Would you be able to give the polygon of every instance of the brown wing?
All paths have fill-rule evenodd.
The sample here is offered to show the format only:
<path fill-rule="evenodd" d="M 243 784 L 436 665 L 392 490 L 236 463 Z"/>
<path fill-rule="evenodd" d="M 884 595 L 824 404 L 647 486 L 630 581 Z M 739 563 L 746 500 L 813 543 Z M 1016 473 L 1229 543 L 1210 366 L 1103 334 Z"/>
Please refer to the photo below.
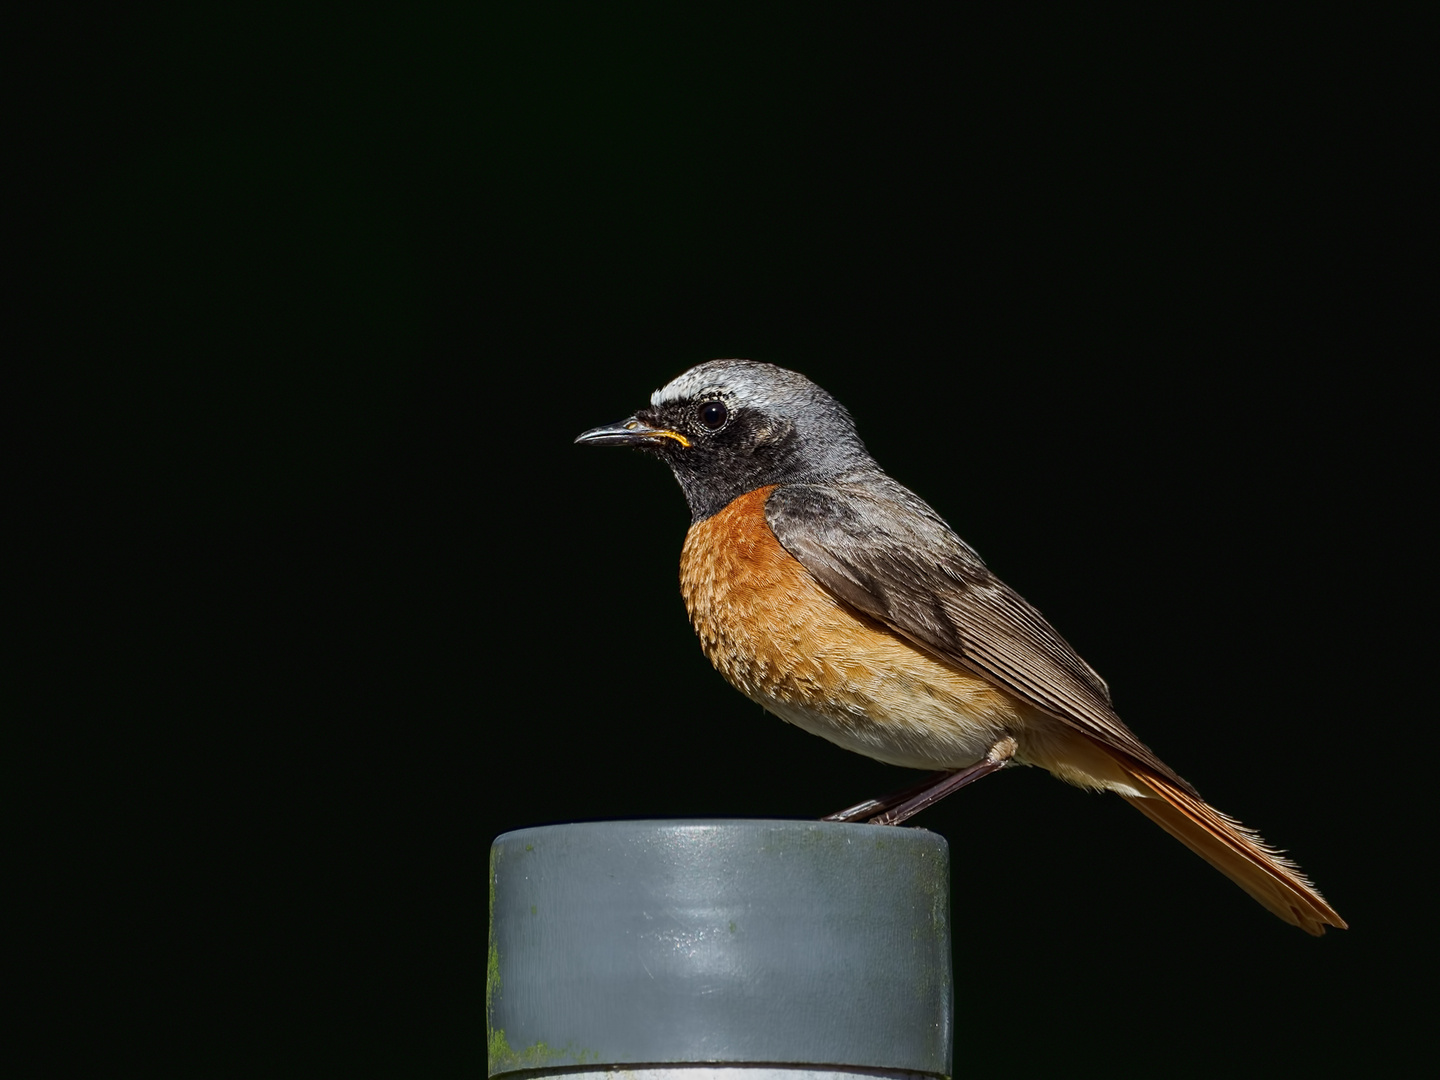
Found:
<path fill-rule="evenodd" d="M 766 518 L 780 543 L 836 598 L 883 623 L 938 658 L 966 669 L 1151 768 L 1193 793 L 1192 789 L 1129 731 L 1111 708 L 1108 687 L 1035 608 L 988 571 L 980 559 L 929 506 L 903 486 L 883 474 L 866 477 L 864 484 L 786 485 L 776 489 L 766 504 Z"/>

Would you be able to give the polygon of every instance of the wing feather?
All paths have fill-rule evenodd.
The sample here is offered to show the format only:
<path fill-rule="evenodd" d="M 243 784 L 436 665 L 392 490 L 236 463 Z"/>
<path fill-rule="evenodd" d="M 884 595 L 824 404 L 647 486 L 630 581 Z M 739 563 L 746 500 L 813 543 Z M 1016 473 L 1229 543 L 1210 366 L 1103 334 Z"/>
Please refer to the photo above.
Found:
<path fill-rule="evenodd" d="M 925 502 L 884 474 L 865 477 L 863 483 L 794 484 L 777 487 L 766 504 L 766 519 L 782 546 L 839 600 L 878 620 L 938 658 L 979 675 L 1017 697 L 1155 770 L 1193 794 L 1194 790 L 1133 735 L 1113 711 L 1108 686 L 1033 606 L 993 575 L 978 556 Z"/>

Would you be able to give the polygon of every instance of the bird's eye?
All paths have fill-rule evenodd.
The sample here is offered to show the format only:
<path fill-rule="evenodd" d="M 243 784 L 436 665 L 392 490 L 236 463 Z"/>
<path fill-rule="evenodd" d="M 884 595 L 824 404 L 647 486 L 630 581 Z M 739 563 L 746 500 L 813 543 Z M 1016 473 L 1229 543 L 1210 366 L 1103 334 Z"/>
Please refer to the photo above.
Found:
<path fill-rule="evenodd" d="M 699 406 L 698 415 L 700 422 L 707 428 L 713 431 L 718 429 L 724 425 L 728 417 L 728 411 L 724 403 L 720 401 L 708 401 Z"/>

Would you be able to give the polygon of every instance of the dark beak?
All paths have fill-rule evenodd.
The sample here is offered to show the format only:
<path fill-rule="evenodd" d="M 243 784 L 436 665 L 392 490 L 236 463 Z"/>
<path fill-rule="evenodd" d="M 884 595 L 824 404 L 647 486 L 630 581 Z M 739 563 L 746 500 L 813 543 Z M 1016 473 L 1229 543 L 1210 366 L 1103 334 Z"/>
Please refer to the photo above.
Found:
<path fill-rule="evenodd" d="M 575 443 L 610 446 L 639 446 L 654 445 L 664 439 L 672 439 L 684 446 L 690 446 L 689 439 L 673 430 L 652 427 L 632 416 L 625 420 L 586 431 L 575 439 Z"/>

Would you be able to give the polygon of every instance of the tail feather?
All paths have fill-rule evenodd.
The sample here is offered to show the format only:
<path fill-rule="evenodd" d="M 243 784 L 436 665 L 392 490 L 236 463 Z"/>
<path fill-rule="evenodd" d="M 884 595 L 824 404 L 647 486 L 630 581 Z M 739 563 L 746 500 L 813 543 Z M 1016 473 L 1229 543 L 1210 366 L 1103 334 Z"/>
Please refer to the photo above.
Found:
<path fill-rule="evenodd" d="M 1232 880 L 1275 915 L 1317 936 L 1324 934 L 1326 926 L 1346 929 L 1346 924 L 1295 865 L 1259 838 L 1258 834 L 1221 813 L 1171 781 L 1140 765 L 1125 765 L 1139 788 L 1154 792 L 1154 798 L 1126 796 L 1129 803 Z"/>

